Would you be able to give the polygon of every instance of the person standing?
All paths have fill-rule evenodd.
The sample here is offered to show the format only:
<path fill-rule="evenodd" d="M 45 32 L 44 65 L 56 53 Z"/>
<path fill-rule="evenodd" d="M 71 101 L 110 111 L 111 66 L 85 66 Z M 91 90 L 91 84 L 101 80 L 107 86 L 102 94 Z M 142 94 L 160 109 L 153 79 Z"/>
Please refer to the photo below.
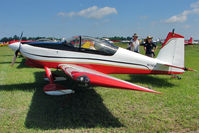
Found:
<path fill-rule="evenodd" d="M 138 39 L 138 35 L 135 33 L 132 37 L 131 41 L 130 42 L 130 50 L 134 51 L 135 52 L 139 53 L 139 46 L 140 44 Z"/>
<path fill-rule="evenodd" d="M 155 52 L 154 54 L 155 50 L 157 50 L 157 46 L 152 42 L 152 38 L 154 37 L 149 36 L 148 35 L 144 46 L 145 54 L 145 55 L 153 58 L 155 56 Z"/>

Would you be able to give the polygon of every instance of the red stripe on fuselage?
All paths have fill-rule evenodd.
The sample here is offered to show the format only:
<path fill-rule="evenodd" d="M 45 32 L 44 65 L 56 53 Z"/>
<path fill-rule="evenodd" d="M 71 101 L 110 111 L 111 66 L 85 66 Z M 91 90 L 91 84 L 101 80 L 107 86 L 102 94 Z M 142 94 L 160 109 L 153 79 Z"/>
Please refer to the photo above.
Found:
<path fill-rule="evenodd" d="M 182 74 L 182 72 L 180 72 L 165 71 L 157 70 L 144 69 L 136 68 L 132 68 L 121 66 L 104 65 L 100 64 L 81 63 L 79 63 L 63 62 L 59 62 L 43 61 L 35 60 L 27 58 L 26 59 L 28 63 L 26 64 L 33 67 L 41 68 L 45 68 L 43 67 L 45 66 L 49 68 L 53 68 L 57 69 L 60 64 L 72 64 L 80 66 L 94 70 L 107 74 Z"/>

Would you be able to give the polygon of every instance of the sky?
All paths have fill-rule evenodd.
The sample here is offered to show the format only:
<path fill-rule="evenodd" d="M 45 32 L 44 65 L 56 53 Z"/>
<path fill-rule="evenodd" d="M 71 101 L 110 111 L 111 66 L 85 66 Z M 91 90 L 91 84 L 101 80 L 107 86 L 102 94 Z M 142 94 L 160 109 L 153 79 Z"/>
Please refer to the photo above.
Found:
<path fill-rule="evenodd" d="M 185 40 L 192 36 L 195 39 L 199 39 L 199 0 L 168 0 L 164 1 L 160 0 L 0 0 L 1 5 L 0 18 L 0 38 L 18 35 L 23 31 L 25 36 L 30 37 L 44 36 L 47 37 L 67 38 L 73 36 L 80 35 L 84 35 L 96 37 L 125 36 L 131 36 L 135 33 L 137 33 L 141 39 L 149 35 L 153 36 L 155 38 L 165 38 L 168 32 L 175 28 L 175 32 L 185 36 Z"/>

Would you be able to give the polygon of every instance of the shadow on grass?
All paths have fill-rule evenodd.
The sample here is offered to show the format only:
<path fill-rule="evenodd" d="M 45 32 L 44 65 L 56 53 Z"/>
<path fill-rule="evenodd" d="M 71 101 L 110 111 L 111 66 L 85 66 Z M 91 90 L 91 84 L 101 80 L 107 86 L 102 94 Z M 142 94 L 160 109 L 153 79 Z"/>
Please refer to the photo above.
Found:
<path fill-rule="evenodd" d="M 44 94 L 43 90 L 43 86 L 37 89 L 36 90 L 33 96 L 29 111 L 26 118 L 25 125 L 28 128 L 37 128 L 46 130 L 47 129 L 57 129 L 70 128 L 68 129 L 80 128 L 85 127 L 83 128 L 104 127 L 121 127 L 122 125 L 109 111 L 104 105 L 101 96 L 94 91 L 96 90 L 91 90 L 83 88 L 80 88 L 76 89 L 72 80 L 68 80 L 66 81 L 61 82 L 58 84 L 66 84 L 67 81 L 67 83 L 66 87 L 77 90 L 76 91 L 76 93 L 70 95 L 60 96 L 49 96 Z M 41 75 L 42 74 L 35 73 L 37 78 L 37 75 Z"/>
<path fill-rule="evenodd" d="M 14 56 L 14 52 L 13 51 L 13 55 L 12 54 L 10 55 L 2 55 L 0 56 Z"/>
<path fill-rule="evenodd" d="M 132 74 L 130 75 L 131 79 L 128 81 L 134 83 L 139 83 L 150 84 L 151 86 L 158 87 L 172 87 L 175 85 L 169 82 L 169 81 L 171 77 L 167 76 L 169 77 L 165 79 L 157 77 L 154 77 L 154 75 L 144 75 Z"/>
<path fill-rule="evenodd" d="M 121 127 L 122 125 L 109 111 L 104 105 L 100 96 L 93 90 L 85 90 L 79 91 L 72 95 L 55 97 L 51 96 L 45 96 L 41 89 L 37 89 L 33 97 L 29 112 L 28 113 L 26 118 L 25 125 L 28 128 L 37 128 L 46 130 L 47 129 L 61 129 L 66 128 L 70 129 L 83 128 L 106 127 Z"/>
<path fill-rule="evenodd" d="M 24 58 L 20 55 L 19 55 L 16 60 L 14 65 L 16 65 L 18 69 L 19 68 L 28 68 L 26 67 L 32 68 L 26 65 L 25 64 L 26 61 L 25 58 Z M 11 65 L 13 58 L 11 58 L 6 62 L 0 62 L 0 64 L 10 64 Z M 8 55 L 0 55 L 3 56 L 10 56 Z M 13 55 L 12 54 L 12 56 L 13 56 Z M 19 62 L 19 60 L 20 60 L 20 61 Z"/>
<path fill-rule="evenodd" d="M 11 64 L 12 60 L 9 62 L 0 62 L 0 64 Z M 20 64 L 22 62 L 15 62 L 15 64 Z"/>
<path fill-rule="evenodd" d="M 40 88 L 40 87 L 45 85 L 45 83 L 42 78 L 43 77 L 43 73 L 41 72 L 37 72 L 37 74 L 35 78 L 38 80 L 34 83 L 28 83 L 16 84 L 0 85 L 0 91 L 4 90 L 5 91 L 21 90 L 24 91 L 31 91 L 35 89 L 36 88 Z M 19 77 L 20 79 L 20 74 Z"/>
<path fill-rule="evenodd" d="M 25 65 L 26 59 L 22 57 L 20 58 L 22 58 L 21 63 L 16 67 L 19 68 L 33 68 L 27 65 Z"/>
<path fill-rule="evenodd" d="M 70 95 L 60 96 L 49 96 L 43 93 L 43 87 L 45 85 L 49 83 L 44 81 L 43 80 L 43 72 L 36 72 L 35 77 L 37 81 L 35 83 L 25 84 L 3 85 L 0 86 L 0 90 L 14 91 L 13 90 L 31 91 L 33 90 L 34 92 L 29 110 L 26 117 L 25 123 L 24 123 L 27 128 L 32 128 L 44 130 L 57 129 L 74 129 L 87 128 L 102 127 L 106 128 L 111 127 L 120 127 L 124 126 L 119 122 L 119 120 L 112 115 L 103 103 L 103 100 L 100 95 L 95 92 L 95 90 L 91 89 L 79 88 L 75 88 L 77 87 L 72 80 L 67 79 L 67 81 L 62 81 L 57 84 L 65 84 L 66 87 L 76 90 L 76 93 Z"/>

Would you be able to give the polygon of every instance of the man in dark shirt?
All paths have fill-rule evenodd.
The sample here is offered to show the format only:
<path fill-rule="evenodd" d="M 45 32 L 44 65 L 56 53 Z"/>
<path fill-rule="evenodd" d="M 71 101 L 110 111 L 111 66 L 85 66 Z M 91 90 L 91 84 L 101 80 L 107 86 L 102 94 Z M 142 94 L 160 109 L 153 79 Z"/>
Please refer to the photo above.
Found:
<path fill-rule="evenodd" d="M 157 48 L 157 47 L 152 41 L 152 37 L 151 36 L 147 36 L 146 42 L 144 46 L 145 54 L 145 55 L 150 57 L 154 57 L 156 55 L 154 53 Z"/>

